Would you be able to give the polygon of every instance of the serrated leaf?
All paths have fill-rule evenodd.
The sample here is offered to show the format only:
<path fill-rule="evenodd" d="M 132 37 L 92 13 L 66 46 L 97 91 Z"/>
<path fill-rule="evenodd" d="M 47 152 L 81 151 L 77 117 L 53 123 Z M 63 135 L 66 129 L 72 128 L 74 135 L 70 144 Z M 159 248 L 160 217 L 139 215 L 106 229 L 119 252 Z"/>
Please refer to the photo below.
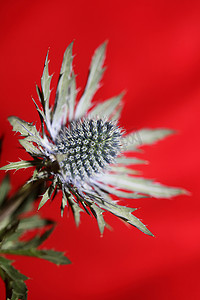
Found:
<path fill-rule="evenodd" d="M 48 129 L 50 126 L 51 121 L 50 114 L 49 102 L 50 96 L 50 85 L 52 76 L 49 75 L 48 66 L 48 55 L 49 51 L 48 51 L 46 56 L 44 68 L 42 77 L 41 78 L 41 86 L 43 98 L 44 107 L 43 107 L 46 118 L 47 124 Z"/>
<path fill-rule="evenodd" d="M 106 184 L 100 183 L 98 182 L 97 184 L 99 188 L 100 188 L 109 193 L 118 197 L 120 197 L 130 199 L 140 199 L 145 197 L 142 195 L 140 195 L 135 192 L 133 193 L 129 192 L 121 191 L 113 187 L 109 186 Z"/>
<path fill-rule="evenodd" d="M 43 146 L 44 141 L 41 137 L 35 126 L 31 123 L 29 123 L 14 116 L 10 116 L 12 117 L 8 117 L 8 119 L 10 123 L 13 127 L 13 131 L 20 132 L 21 134 L 21 136 L 25 137 L 25 140 L 30 142 L 34 142 L 38 144 L 39 148 L 41 146 Z"/>
<path fill-rule="evenodd" d="M 16 281 L 17 280 L 26 280 L 29 278 L 27 277 L 26 276 L 22 274 L 11 265 L 12 261 L 9 260 L 5 258 L 0 256 L 0 266 L 12 280 Z"/>
<path fill-rule="evenodd" d="M 71 262 L 66 256 L 65 257 L 63 252 L 62 252 L 51 250 L 36 250 L 35 256 L 39 258 L 47 260 L 58 265 L 61 265 L 70 264 Z"/>
<path fill-rule="evenodd" d="M 41 110 L 38 106 L 36 102 L 33 98 L 31 98 L 33 102 L 34 103 L 39 115 L 41 120 L 41 123 L 42 125 L 44 120 L 46 123 L 46 117 L 43 110 Z M 39 87 L 37 86 L 36 85 L 36 90 L 39 91 Z"/>
<path fill-rule="evenodd" d="M 67 100 L 63 107 L 63 110 L 61 111 L 62 115 L 60 119 L 62 121 L 61 124 L 63 126 L 65 126 L 67 121 L 67 117 L 69 117 L 69 121 L 73 120 L 74 109 L 75 105 L 75 100 L 77 92 L 76 91 L 76 85 L 75 76 L 72 70 L 72 74 L 71 77 L 69 81 L 68 90 Z M 61 128 L 60 126 L 59 130 Z"/>
<path fill-rule="evenodd" d="M 55 189 L 56 183 L 54 180 L 53 183 L 49 186 L 44 194 L 45 195 L 43 195 L 38 207 L 38 210 L 50 199 Z"/>
<path fill-rule="evenodd" d="M 72 64 L 73 58 L 72 53 L 73 41 L 67 48 L 64 54 L 62 65 L 61 67 L 60 76 L 57 88 L 56 94 L 56 98 L 54 106 L 53 118 L 52 122 L 53 138 L 55 137 L 57 133 L 61 128 L 61 126 L 64 121 L 65 124 L 69 106 L 69 102 L 71 102 L 70 105 L 70 109 L 72 109 L 74 104 L 75 96 L 75 91 L 74 87 L 75 83 L 75 77 L 73 73 L 73 76 L 71 75 L 72 71 Z"/>
<path fill-rule="evenodd" d="M 40 118 L 42 129 L 42 133 L 44 137 L 45 132 L 44 131 L 44 123 L 47 123 L 46 117 L 43 110 L 40 109 L 34 99 L 32 97 L 32 100 L 34 103 Z M 36 86 L 36 87 L 37 92 L 39 88 Z M 39 97 L 40 100 L 40 94 L 38 95 Z M 41 103 L 41 100 L 40 101 Z"/>
<path fill-rule="evenodd" d="M 131 213 L 138 209 L 136 208 L 132 208 L 119 205 L 115 204 L 115 205 L 107 203 L 106 201 L 105 204 L 100 203 L 99 206 L 117 216 L 125 221 L 130 224 L 134 226 L 144 233 L 148 235 L 154 236 L 153 235 L 141 221 Z"/>
<path fill-rule="evenodd" d="M 5 253 L 14 255 L 18 255 L 34 257 L 44 259 L 49 261 L 58 265 L 70 264 L 71 263 L 69 259 L 65 256 L 63 252 L 51 250 L 42 250 L 34 248 L 29 248 L 27 249 L 24 248 L 20 249 L 9 249 L 5 251 L 2 251 L 2 253 Z"/>
<path fill-rule="evenodd" d="M 41 138 L 39 133 L 36 128 L 32 123 L 29 123 L 17 117 L 13 116 L 9 117 L 8 118 L 8 119 L 10 123 L 13 127 L 13 131 L 19 132 L 22 134 L 20 135 L 25 137 L 29 136 L 34 137 L 39 143 L 41 142 Z"/>
<path fill-rule="evenodd" d="M 95 189 L 97 193 L 96 195 L 90 195 L 92 196 L 91 198 L 95 199 L 99 207 L 110 212 L 116 216 L 117 216 L 130 224 L 134 226 L 146 234 L 153 236 L 153 235 L 140 220 L 133 215 L 131 213 L 138 209 L 136 208 L 132 208 L 123 206 L 116 204 L 116 199 L 114 202 L 111 198 L 109 194 L 107 194 L 101 190 L 96 189 L 96 186 Z M 89 200 L 89 205 L 91 205 L 90 201 Z M 88 196 L 90 197 L 89 193 Z"/>
<path fill-rule="evenodd" d="M 25 139 L 21 139 L 20 141 L 19 139 L 19 143 L 24 147 L 27 152 L 34 156 L 39 156 L 43 155 L 41 151 L 35 146 L 32 143 L 32 142 Z"/>
<path fill-rule="evenodd" d="M 184 189 L 169 187 L 156 183 L 151 180 L 146 179 L 142 178 L 133 177 L 125 175 L 119 175 L 113 174 L 111 175 L 107 174 L 103 176 L 103 181 L 104 185 L 105 183 L 116 187 L 122 189 L 136 192 L 144 194 L 158 198 L 168 198 L 182 194 L 186 194 L 187 193 Z"/>
<path fill-rule="evenodd" d="M 35 160 L 29 161 L 24 161 L 23 160 L 16 162 L 12 162 L 7 165 L 0 168 L 0 170 L 7 170 L 5 171 L 12 170 L 16 170 L 16 171 L 23 168 L 27 168 L 35 166 L 42 166 L 41 163 L 43 162 L 37 161 L 33 161 Z"/>
<path fill-rule="evenodd" d="M 101 234 L 103 234 L 104 230 L 106 224 L 104 220 L 103 215 L 104 210 L 103 210 L 97 206 L 97 205 L 93 203 L 93 204 L 90 205 L 90 208 L 94 215 L 97 220 L 99 229 Z"/>
<path fill-rule="evenodd" d="M 129 134 L 124 137 L 123 138 L 123 143 L 125 151 L 130 151 L 134 150 L 138 147 L 140 147 L 144 145 L 149 145 L 154 143 L 174 133 L 175 132 L 169 129 L 141 129 Z"/>
<path fill-rule="evenodd" d="M 2 203 L 3 203 L 7 196 L 9 192 L 11 187 L 9 175 L 6 175 L 3 179 L 0 186 L 0 207 Z"/>
<path fill-rule="evenodd" d="M 45 111 L 45 104 L 43 94 L 38 85 L 36 83 L 36 90 L 38 97 L 39 101 L 42 105 L 43 110 Z"/>
<path fill-rule="evenodd" d="M 124 96 L 124 92 L 123 92 L 117 96 L 113 97 L 112 98 L 105 101 L 97 105 L 93 108 L 89 114 L 89 117 L 95 117 L 97 116 L 101 118 L 101 117 L 105 117 L 109 118 L 114 112 L 119 105 L 121 101 L 123 96 Z"/>
<path fill-rule="evenodd" d="M 88 110 L 90 108 L 92 99 L 95 93 L 99 87 L 100 81 L 102 77 L 104 70 L 103 65 L 105 56 L 106 42 L 101 45 L 101 46 L 97 48 L 92 59 L 91 65 L 90 66 L 90 70 L 87 83 L 85 89 L 85 90 L 78 104 L 76 109 L 75 116 L 76 119 L 80 118 L 85 115 L 85 114 Z"/>
<path fill-rule="evenodd" d="M 105 202 L 109 202 L 107 203 L 114 205 L 118 202 L 117 201 L 112 199 L 110 193 L 105 190 L 101 189 L 101 187 L 99 187 L 99 182 L 97 187 L 97 185 L 94 186 L 95 194 L 93 200 L 95 200 L 97 203 L 98 205 L 99 201 L 103 203 Z"/>
<path fill-rule="evenodd" d="M 65 98 L 63 97 L 58 104 L 56 111 L 55 110 L 53 119 L 52 128 L 52 137 L 55 138 L 60 130 L 62 126 L 65 126 L 67 119 L 68 114 L 71 113 L 72 116 L 72 111 L 74 107 L 75 99 L 76 95 L 75 84 L 75 78 L 74 73 L 70 79 L 69 77 L 68 88 L 68 93 Z"/>
<path fill-rule="evenodd" d="M 75 200 L 73 195 L 69 192 L 64 192 L 63 195 L 65 203 L 67 203 L 67 199 L 69 203 L 69 204 L 71 207 L 74 217 L 77 228 L 78 227 L 80 223 L 80 212 L 83 212 L 83 209 L 79 207 L 79 206 Z"/>

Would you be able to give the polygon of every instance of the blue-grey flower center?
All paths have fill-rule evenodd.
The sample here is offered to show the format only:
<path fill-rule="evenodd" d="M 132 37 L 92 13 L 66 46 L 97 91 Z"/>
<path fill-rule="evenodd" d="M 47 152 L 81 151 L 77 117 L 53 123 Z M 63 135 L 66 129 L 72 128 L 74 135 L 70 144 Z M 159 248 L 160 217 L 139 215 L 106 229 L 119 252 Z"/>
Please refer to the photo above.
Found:
<path fill-rule="evenodd" d="M 62 154 L 62 158 L 59 163 L 65 174 L 69 179 L 78 178 L 83 180 L 96 174 L 101 172 L 107 168 L 109 164 L 113 163 L 115 159 L 121 151 L 121 139 L 122 133 L 120 128 L 113 122 L 100 119 L 96 120 L 90 119 L 85 119 L 83 120 L 73 121 L 68 128 L 63 129 L 59 134 L 56 140 L 56 145 L 58 150 L 58 154 Z"/>

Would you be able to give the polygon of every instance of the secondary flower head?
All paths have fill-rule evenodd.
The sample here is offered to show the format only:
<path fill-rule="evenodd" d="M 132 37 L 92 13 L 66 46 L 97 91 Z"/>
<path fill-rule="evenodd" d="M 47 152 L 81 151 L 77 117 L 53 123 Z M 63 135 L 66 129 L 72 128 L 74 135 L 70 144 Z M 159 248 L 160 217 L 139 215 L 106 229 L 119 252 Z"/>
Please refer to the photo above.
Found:
<path fill-rule="evenodd" d="M 105 223 L 102 213 L 106 210 L 136 227 L 147 234 L 152 235 L 143 223 L 131 213 L 137 209 L 119 205 L 112 197 L 137 199 L 143 197 L 156 197 L 167 198 L 185 192 L 181 189 L 167 187 L 149 180 L 135 176 L 136 172 L 127 166 L 146 162 L 137 158 L 125 156 L 127 151 L 132 152 L 136 151 L 141 145 L 153 143 L 172 133 L 169 129 L 144 129 L 128 134 L 120 127 L 119 120 L 123 104 L 122 102 L 123 92 L 119 95 L 100 103 L 93 103 L 92 99 L 99 86 L 104 70 L 103 66 L 105 54 L 106 43 L 102 44 L 95 52 L 91 62 L 89 75 L 85 89 L 79 101 L 75 99 L 77 94 L 74 71 L 72 64 L 72 50 L 73 42 L 66 49 L 64 56 L 57 87 L 54 105 L 49 106 L 51 77 L 48 70 L 48 52 L 46 59 L 43 74 L 41 80 L 41 88 L 36 86 L 39 101 L 39 105 L 34 101 L 37 110 L 41 121 L 41 132 L 32 123 L 28 123 L 16 117 L 8 117 L 14 131 L 19 131 L 24 138 L 20 140 L 21 144 L 32 157 L 32 161 L 21 161 L 7 165 L 1 169 L 6 170 L 35 167 L 35 171 L 30 181 L 40 180 L 48 183 L 44 194 L 39 205 L 39 209 L 60 190 L 62 195 L 61 213 L 67 205 L 72 208 L 77 226 L 80 221 L 80 212 L 84 210 L 97 219 L 100 230 L 103 234 Z"/>

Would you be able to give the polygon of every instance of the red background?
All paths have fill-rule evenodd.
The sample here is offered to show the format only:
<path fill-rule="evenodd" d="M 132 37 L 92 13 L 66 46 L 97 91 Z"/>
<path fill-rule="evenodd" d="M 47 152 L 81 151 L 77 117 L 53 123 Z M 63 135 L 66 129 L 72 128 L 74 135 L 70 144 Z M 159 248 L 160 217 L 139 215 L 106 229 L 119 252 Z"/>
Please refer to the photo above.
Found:
<path fill-rule="evenodd" d="M 199 138 L 200 78 L 200 1 L 147 1 L 126 0 L 76 1 L 32 1 L 1 1 L 0 18 L 1 38 L 0 57 L 1 113 L 0 130 L 5 136 L 1 165 L 9 161 L 16 161 L 19 157 L 25 159 L 29 157 L 19 147 L 16 136 L 11 132 L 11 128 L 6 120 L 9 115 L 16 115 L 27 121 L 33 121 L 38 119 L 30 96 L 36 97 L 35 82 L 39 83 L 47 50 L 50 46 L 50 72 L 54 73 L 52 88 L 56 84 L 64 50 L 71 41 L 75 39 L 74 50 L 75 57 L 74 64 L 78 86 L 84 87 L 91 57 L 96 47 L 105 40 L 109 39 L 106 62 L 108 67 L 103 80 L 103 86 L 97 94 L 95 99 L 106 99 L 126 89 L 125 105 L 120 124 L 129 130 L 145 127 L 166 127 L 176 129 L 178 133 L 155 145 L 144 148 L 145 152 L 137 156 L 150 160 L 150 165 L 141 168 L 146 178 L 154 178 L 165 184 L 183 187 L 192 192 L 191 196 L 180 196 L 172 200 L 160 199 L 148 199 L 125 202 L 140 209 L 137 214 L 154 234 L 155 238 L 147 236 L 132 227 L 128 227 L 115 217 L 106 214 L 106 220 L 113 226 L 113 231 L 106 230 L 101 239 L 95 220 L 82 213 L 81 226 L 77 229 L 71 214 L 61 219 L 59 198 L 53 204 L 48 203 L 40 212 L 44 216 L 58 220 L 58 226 L 44 246 L 64 251 L 72 261 L 71 265 L 57 267 L 49 262 L 30 258 L 18 258 L 15 264 L 22 272 L 31 278 L 27 282 L 30 300 L 55 299 L 91 300 L 146 299 L 152 300 L 169 299 L 200 299 L 200 248 L 199 153 Z M 12 183 L 16 189 L 31 173 L 20 171 L 12 175 Z M 0 281 L 0 299 L 4 299 L 4 286 Z"/>

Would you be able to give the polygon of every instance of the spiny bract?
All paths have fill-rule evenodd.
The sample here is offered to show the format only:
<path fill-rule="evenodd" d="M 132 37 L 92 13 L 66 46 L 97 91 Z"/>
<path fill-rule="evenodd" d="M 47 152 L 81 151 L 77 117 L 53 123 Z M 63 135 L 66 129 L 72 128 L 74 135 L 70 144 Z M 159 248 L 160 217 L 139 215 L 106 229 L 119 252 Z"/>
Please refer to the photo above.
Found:
<path fill-rule="evenodd" d="M 39 180 L 50 183 L 39 204 L 39 209 L 50 199 L 54 197 L 56 191 L 61 190 L 62 194 L 61 212 L 63 213 L 65 206 L 70 206 L 74 214 L 76 225 L 80 223 L 80 212 L 84 209 L 89 215 L 93 214 L 97 220 L 101 234 L 106 224 L 102 213 L 106 210 L 139 229 L 146 234 L 152 235 L 143 223 L 131 213 L 137 209 L 119 205 L 112 197 L 137 199 L 143 197 L 156 197 L 167 198 L 186 192 L 182 189 L 167 187 L 149 180 L 133 176 L 138 173 L 126 166 L 145 163 L 145 161 L 132 157 L 126 157 L 126 151 L 132 152 L 142 145 L 151 144 L 169 135 L 173 131 L 166 129 L 142 129 L 126 135 L 118 124 L 123 104 L 122 100 L 123 92 L 119 95 L 100 103 L 92 103 L 92 99 L 99 86 L 104 70 L 103 66 L 105 54 L 106 43 L 102 44 L 95 52 L 91 62 L 89 75 L 85 89 L 79 101 L 75 99 L 77 92 L 74 72 L 72 65 L 72 42 L 66 49 L 64 56 L 57 87 L 54 105 L 51 108 L 49 102 L 51 77 L 48 70 L 48 52 L 46 59 L 43 74 L 41 80 L 41 88 L 36 86 L 39 101 L 39 105 L 33 100 L 40 117 L 42 130 L 38 131 L 35 126 L 16 117 L 9 117 L 13 130 L 20 132 L 24 139 L 20 140 L 21 144 L 32 157 L 32 161 L 21 161 L 10 164 L 0 169 L 7 170 L 35 167 L 34 173 L 29 182 Z"/>

